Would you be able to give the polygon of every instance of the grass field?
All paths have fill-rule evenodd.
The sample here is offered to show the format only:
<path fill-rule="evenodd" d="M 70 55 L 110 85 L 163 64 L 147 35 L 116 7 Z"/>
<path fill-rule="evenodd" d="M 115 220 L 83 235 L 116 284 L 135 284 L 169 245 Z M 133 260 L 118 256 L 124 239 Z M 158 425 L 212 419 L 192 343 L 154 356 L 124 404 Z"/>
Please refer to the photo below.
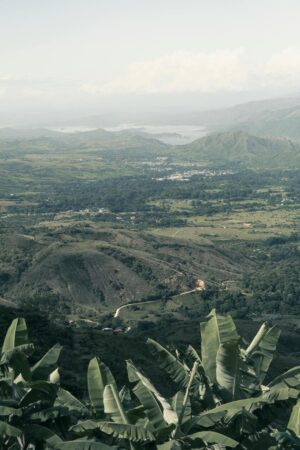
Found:
<path fill-rule="evenodd" d="M 187 219 L 188 226 L 172 228 L 154 228 L 150 231 L 155 235 L 173 237 L 201 242 L 203 239 L 210 240 L 254 240 L 265 239 L 274 236 L 288 235 L 299 231 L 300 227 L 300 208 L 280 208 L 248 212 L 246 211 L 221 214 L 216 214 L 212 217 L 202 216 L 192 216 Z"/>

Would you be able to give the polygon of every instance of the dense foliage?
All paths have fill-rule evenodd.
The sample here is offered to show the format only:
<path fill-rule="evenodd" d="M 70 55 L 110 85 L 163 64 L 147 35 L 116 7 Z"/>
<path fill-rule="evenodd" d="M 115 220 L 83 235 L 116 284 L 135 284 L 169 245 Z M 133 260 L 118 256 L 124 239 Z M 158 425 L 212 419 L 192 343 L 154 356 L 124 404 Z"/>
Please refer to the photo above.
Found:
<path fill-rule="evenodd" d="M 32 366 L 31 357 L 35 347 L 29 342 L 25 319 L 14 319 L 6 334 L 1 350 L 0 411 L 1 448 L 14 450 L 37 449 L 58 450 L 62 449 L 99 450 L 110 448 L 151 449 L 222 449 L 229 448 L 252 449 L 276 449 L 300 448 L 300 424 L 299 415 L 300 399 L 300 366 L 296 367 L 277 377 L 265 386 L 264 381 L 275 352 L 280 333 L 279 327 L 264 323 L 249 345 L 242 341 L 230 316 L 220 316 L 213 310 L 205 322 L 201 323 L 201 358 L 195 348 L 189 346 L 185 352 L 173 354 L 152 339 L 148 339 L 147 345 L 153 357 L 169 379 L 174 391 L 170 398 L 164 397 L 146 376 L 131 360 L 127 360 L 128 382 L 120 390 L 109 368 L 98 358 L 93 358 L 88 364 L 87 381 L 89 398 L 87 402 L 79 400 L 60 386 L 60 379 L 57 365 L 62 346 L 56 344 L 39 360 Z"/>

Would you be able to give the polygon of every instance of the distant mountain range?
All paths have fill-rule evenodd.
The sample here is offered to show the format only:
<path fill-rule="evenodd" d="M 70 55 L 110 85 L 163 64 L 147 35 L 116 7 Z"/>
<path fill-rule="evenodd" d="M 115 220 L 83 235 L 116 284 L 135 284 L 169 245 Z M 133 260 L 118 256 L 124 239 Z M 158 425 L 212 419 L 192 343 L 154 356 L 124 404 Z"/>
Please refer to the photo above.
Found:
<path fill-rule="evenodd" d="M 258 101 L 245 103 L 224 109 L 201 112 L 190 118 L 194 123 L 196 116 L 198 123 L 205 125 L 210 131 L 222 131 L 231 129 L 242 130 L 258 135 L 268 137 L 288 137 L 294 139 L 300 139 L 300 96 L 293 98 L 283 98 Z"/>
<path fill-rule="evenodd" d="M 227 165 L 246 168 L 263 169 L 285 169 L 300 168 L 300 140 L 289 138 L 288 134 L 298 134 L 300 139 L 300 105 L 291 105 L 287 100 L 280 103 L 285 109 L 275 109 L 277 102 L 258 102 L 237 106 L 225 112 L 219 112 L 215 118 L 213 128 L 218 124 L 222 131 L 214 132 L 185 145 L 169 145 L 162 142 L 150 134 L 136 130 L 109 131 L 101 129 L 81 132 L 67 133 L 45 129 L 30 129 L 16 130 L 8 128 L 0 129 L 0 148 L 22 152 L 29 149 L 34 152 L 46 151 L 57 152 L 84 152 L 90 150 L 94 152 L 108 152 L 128 151 L 127 156 L 140 159 L 161 156 L 167 156 L 176 161 L 183 161 L 202 162 L 208 165 Z M 246 128 L 253 128 L 253 133 L 246 132 Z M 231 126 L 231 120 L 236 124 Z"/>

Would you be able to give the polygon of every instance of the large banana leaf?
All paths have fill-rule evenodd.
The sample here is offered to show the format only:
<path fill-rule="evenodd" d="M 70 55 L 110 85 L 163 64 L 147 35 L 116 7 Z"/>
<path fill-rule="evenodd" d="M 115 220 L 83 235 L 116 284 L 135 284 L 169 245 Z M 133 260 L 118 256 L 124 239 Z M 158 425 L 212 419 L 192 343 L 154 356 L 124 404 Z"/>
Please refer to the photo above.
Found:
<path fill-rule="evenodd" d="M 132 442 L 151 442 L 155 441 L 155 437 L 151 431 L 144 427 L 136 425 L 125 424 L 112 422 L 99 422 L 99 427 L 101 431 L 114 437 L 120 439 L 126 439 Z"/>
<path fill-rule="evenodd" d="M 20 345 L 28 344 L 28 332 L 26 322 L 24 318 L 15 318 L 12 322 L 6 334 L 3 344 L 2 349 L 2 353 L 9 351 L 16 347 Z"/>
<path fill-rule="evenodd" d="M 0 408 L 0 417 L 13 416 L 20 416 L 22 415 L 22 411 L 19 409 L 8 406 L 1 405 Z"/>
<path fill-rule="evenodd" d="M 292 387 L 296 389 L 300 389 L 300 366 L 297 366 L 280 375 L 273 380 L 269 383 L 268 387 L 278 386 L 287 386 Z"/>
<path fill-rule="evenodd" d="M 47 380 L 51 373 L 55 370 L 62 348 L 61 344 L 55 344 L 35 365 L 31 368 L 32 378 L 34 380 Z"/>
<path fill-rule="evenodd" d="M 296 404 L 293 408 L 292 411 L 287 427 L 290 430 L 295 433 L 296 436 L 300 438 L 300 400 L 298 400 Z"/>
<path fill-rule="evenodd" d="M 171 424 L 176 424 L 178 421 L 178 417 L 176 413 L 172 408 L 170 404 L 157 390 L 152 384 L 149 379 L 142 374 L 132 363 L 131 361 L 127 361 L 128 378 L 130 382 L 134 382 L 141 381 L 146 388 L 154 395 L 156 399 L 160 404 L 163 410 L 163 417 L 166 423 L 170 425 Z"/>
<path fill-rule="evenodd" d="M 82 403 L 68 391 L 64 389 L 60 388 L 59 388 L 56 399 L 54 405 L 55 406 L 61 406 L 66 408 L 69 410 L 70 414 L 83 415 L 89 415 L 89 410 L 85 407 L 86 406 Z"/>
<path fill-rule="evenodd" d="M 253 360 L 256 368 L 256 372 L 258 376 L 261 384 L 264 380 L 274 356 L 281 331 L 277 325 L 275 325 L 266 332 L 259 342 L 256 350 L 250 355 L 250 359 Z"/>
<path fill-rule="evenodd" d="M 55 433 L 50 429 L 44 426 L 32 423 L 24 427 L 23 428 L 24 433 L 26 440 L 32 443 L 36 443 L 37 442 L 47 444 L 49 447 L 54 448 L 61 443 L 62 443 L 62 439 Z"/>
<path fill-rule="evenodd" d="M 207 376 L 212 383 L 216 383 L 216 357 L 220 345 L 232 341 L 239 341 L 240 338 L 236 330 L 236 328 L 231 316 L 225 316 L 217 315 L 214 308 L 208 316 L 209 320 L 200 324 L 201 334 L 201 342 L 202 362 Z"/>
<path fill-rule="evenodd" d="M 140 381 L 139 381 L 133 389 L 133 391 L 143 406 L 146 414 L 154 430 L 159 430 L 167 427 L 167 425 L 165 421 L 161 410 L 156 399 L 151 391 Z"/>
<path fill-rule="evenodd" d="M 182 450 L 183 446 L 182 443 L 176 440 L 173 440 L 169 441 L 159 445 L 157 445 L 157 449 L 160 450 Z"/>
<path fill-rule="evenodd" d="M 192 420 L 192 422 L 200 426 L 207 427 L 215 425 L 227 415 L 228 411 L 231 416 L 236 413 L 237 413 L 243 409 L 252 413 L 256 410 L 261 408 L 265 405 L 272 405 L 277 402 L 286 401 L 290 399 L 295 399 L 299 396 L 299 391 L 292 388 L 288 388 L 287 386 L 277 388 L 277 386 L 259 396 L 247 398 L 226 403 L 204 412 Z"/>
<path fill-rule="evenodd" d="M 93 405 L 95 411 L 98 418 L 104 417 L 103 402 L 103 395 L 104 389 L 106 385 L 112 385 L 116 388 L 116 383 L 114 378 L 110 370 L 100 359 L 95 357 L 89 363 L 87 374 L 88 391 L 91 404 Z"/>
<path fill-rule="evenodd" d="M 172 406 L 178 417 L 180 417 L 183 409 L 183 403 L 185 395 L 184 392 L 180 391 L 176 393 L 172 400 Z M 187 403 L 185 406 L 181 424 L 182 423 L 183 424 L 189 420 L 190 420 L 192 412 L 190 399 L 188 397 Z"/>
<path fill-rule="evenodd" d="M 78 421 L 78 423 L 77 424 L 72 426 L 69 430 L 70 431 L 73 433 L 74 433 L 79 436 L 84 436 L 89 432 L 94 430 L 99 429 L 99 422 L 98 422 L 94 420 L 84 420 L 82 421 Z"/>
<path fill-rule="evenodd" d="M 230 401 L 237 400 L 248 396 L 256 391 L 259 391 L 259 384 L 254 369 L 243 360 L 239 347 L 238 341 L 232 341 L 220 345 L 217 353 L 216 362 L 216 379 L 225 400 Z"/>
<path fill-rule="evenodd" d="M 17 382 L 19 376 L 20 381 L 24 380 L 29 381 L 31 378 L 31 373 L 29 364 L 27 356 L 23 351 L 23 350 L 27 351 L 31 344 L 26 344 L 15 348 L 3 354 L 2 361 L 1 359 L 1 364 L 6 364 L 13 369 L 14 374 L 15 382 Z"/>
<path fill-rule="evenodd" d="M 141 422 L 142 420 L 145 424 L 145 422 L 149 421 L 145 413 L 145 410 L 143 405 L 139 405 L 126 411 L 126 415 L 130 424 L 136 424 Z"/>
<path fill-rule="evenodd" d="M 191 441 L 195 441 L 200 440 L 204 443 L 215 444 L 219 444 L 219 445 L 231 448 L 235 448 L 240 444 L 237 441 L 225 435 L 212 431 L 202 431 L 187 436 L 184 440 Z"/>
<path fill-rule="evenodd" d="M 172 379 L 178 386 L 179 389 L 182 390 L 186 388 L 189 382 L 190 374 L 188 368 L 183 365 L 179 360 L 161 345 L 155 341 L 149 338 L 147 341 L 150 351 L 155 357 L 160 367 L 167 372 Z M 192 389 L 197 389 L 200 382 L 199 377 L 195 377 L 193 382 Z"/>
<path fill-rule="evenodd" d="M 12 437 L 17 437 L 22 435 L 22 431 L 15 427 L 3 421 L 0 421 L 0 435 L 1 437 L 5 436 Z"/>
<path fill-rule="evenodd" d="M 32 355 L 34 351 L 34 345 L 30 343 L 26 344 L 22 344 L 9 350 L 8 350 L 2 354 L 0 363 L 1 365 L 6 364 L 10 365 L 18 355 L 23 355 L 26 357 L 28 357 Z"/>
<path fill-rule="evenodd" d="M 193 346 L 192 345 L 188 345 L 186 352 L 187 357 L 192 361 L 192 365 L 195 361 L 198 361 L 201 366 L 202 364 L 202 362 L 200 356 Z"/>
<path fill-rule="evenodd" d="M 104 410 L 105 414 L 109 414 L 109 415 L 114 422 L 126 424 L 128 423 L 128 421 L 119 396 L 117 391 L 113 385 L 106 385 L 104 389 L 103 396 Z"/>

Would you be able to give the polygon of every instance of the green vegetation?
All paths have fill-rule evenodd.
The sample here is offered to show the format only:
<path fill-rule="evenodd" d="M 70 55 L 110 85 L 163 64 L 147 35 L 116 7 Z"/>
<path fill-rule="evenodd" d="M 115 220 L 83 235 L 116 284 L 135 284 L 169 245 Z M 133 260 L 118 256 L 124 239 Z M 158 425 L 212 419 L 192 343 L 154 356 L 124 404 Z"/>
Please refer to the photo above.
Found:
<path fill-rule="evenodd" d="M 120 305 L 142 301 L 168 299 L 167 303 L 157 302 L 149 313 L 146 305 L 140 311 L 122 310 L 121 319 L 135 325 L 147 315 L 155 322 L 167 313 L 180 320 L 207 313 L 211 307 L 242 316 L 268 313 L 297 314 L 299 310 L 297 279 L 299 272 L 298 244 L 300 199 L 299 170 L 290 153 L 298 148 L 286 142 L 255 138 L 242 133 L 222 133 L 209 136 L 183 147 L 171 147 L 149 138 L 129 132 L 109 133 L 102 130 L 69 135 L 41 130 L 29 132 L 27 136 L 3 129 L 0 139 L 0 296 L 6 300 L 40 309 L 62 323 L 67 319 L 91 319 L 109 326 L 107 318 L 112 316 Z M 205 281 L 207 290 L 191 302 L 185 296 L 181 297 L 182 307 L 173 307 L 174 296 L 193 289 L 198 278 Z M 268 159 L 274 152 L 276 156 L 276 165 L 269 164 Z M 293 165 L 293 169 L 285 170 L 282 161 Z M 253 170 L 256 164 L 265 170 Z"/>
<path fill-rule="evenodd" d="M 88 399 L 79 400 L 61 386 L 57 364 L 62 347 L 56 344 L 40 359 L 32 365 L 31 360 L 34 347 L 29 340 L 25 319 L 14 319 L 7 332 L 2 346 L 0 367 L 1 403 L 0 409 L 1 445 L 3 449 L 39 449 L 58 450 L 69 449 L 144 448 L 161 449 L 170 448 L 187 449 L 232 448 L 249 449 L 258 448 L 279 449 L 298 448 L 300 440 L 299 419 L 300 374 L 299 366 L 279 375 L 265 386 L 264 381 L 275 352 L 280 333 L 278 326 L 270 327 L 267 323 L 263 324 L 254 338 L 249 344 L 242 341 L 230 316 L 220 316 L 213 310 L 206 321 L 201 324 L 201 357 L 190 344 L 182 353 L 173 354 L 152 339 L 148 339 L 147 346 L 161 368 L 172 383 L 167 397 L 157 389 L 146 375 L 131 360 L 127 360 L 128 382 L 119 390 L 111 370 L 98 358 L 91 358 L 87 372 Z"/>

